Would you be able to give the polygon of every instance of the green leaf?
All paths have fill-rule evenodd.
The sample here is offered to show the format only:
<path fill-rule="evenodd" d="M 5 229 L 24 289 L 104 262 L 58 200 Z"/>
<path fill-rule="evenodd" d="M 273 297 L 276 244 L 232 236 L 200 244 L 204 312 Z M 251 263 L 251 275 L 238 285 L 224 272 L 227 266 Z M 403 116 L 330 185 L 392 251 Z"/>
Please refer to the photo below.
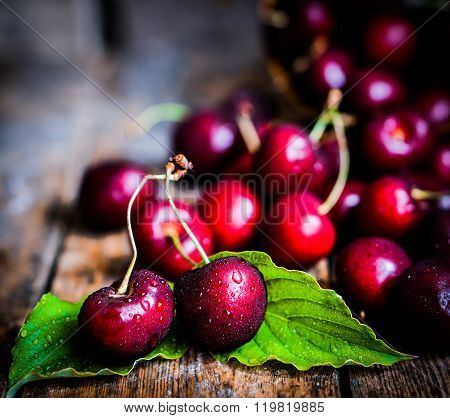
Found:
<path fill-rule="evenodd" d="M 105 364 L 100 360 L 89 355 L 82 347 L 77 332 L 77 316 L 81 307 L 83 300 L 76 303 L 71 303 L 63 301 L 51 294 L 45 294 L 27 318 L 20 330 L 12 354 L 13 360 L 9 376 L 9 384 L 7 396 L 12 397 L 22 385 L 32 381 L 60 377 L 82 377 L 98 375 L 110 375 L 114 374 L 124 376 L 130 373 L 137 363 L 143 360 L 150 360 L 156 357 L 175 359 L 181 357 L 188 348 L 186 341 L 180 336 L 175 327 L 161 344 L 146 356 L 131 363 L 116 365 Z"/>
<path fill-rule="evenodd" d="M 215 358 L 223 362 L 233 358 L 248 366 L 256 366 L 272 359 L 295 366 L 298 370 L 306 370 L 314 366 L 325 365 L 340 367 L 346 364 L 359 364 L 367 367 L 374 364 L 391 365 L 402 360 L 410 359 L 411 357 L 394 350 L 376 336 L 372 329 L 353 318 L 351 312 L 339 295 L 335 291 L 322 289 L 314 278 L 305 272 L 290 270 L 276 266 L 267 254 L 255 251 L 248 251 L 239 253 L 225 252 L 214 255 L 212 259 L 234 255 L 247 260 L 259 269 L 265 278 L 268 292 L 268 304 L 264 322 L 255 337 L 249 342 L 239 348 L 227 353 L 212 353 Z"/>

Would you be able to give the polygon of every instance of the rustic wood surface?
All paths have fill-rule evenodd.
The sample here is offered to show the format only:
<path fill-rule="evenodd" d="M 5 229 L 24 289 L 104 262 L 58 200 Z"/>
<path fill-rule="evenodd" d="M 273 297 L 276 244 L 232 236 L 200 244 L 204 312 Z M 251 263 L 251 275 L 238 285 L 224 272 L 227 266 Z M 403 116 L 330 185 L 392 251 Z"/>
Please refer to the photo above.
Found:
<path fill-rule="evenodd" d="M 72 34 L 68 37 L 65 23 L 71 19 L 72 2 L 44 0 L 48 7 L 30 8 L 22 1 L 15 2 L 16 11 L 29 21 L 123 108 L 119 108 L 82 75 L 46 46 L 9 12 L 0 6 L 0 19 L 14 44 L 0 42 L 0 276 L 0 396 L 5 394 L 11 347 L 20 324 L 41 295 L 48 290 L 67 300 L 74 300 L 121 275 L 129 261 L 130 250 L 125 231 L 97 236 L 80 227 L 72 208 L 80 176 L 85 166 L 94 160 L 120 155 L 152 164 L 164 161 L 170 148 L 168 126 L 160 126 L 152 132 L 158 141 L 148 137 L 129 140 L 125 133 L 133 116 L 150 104 L 166 101 L 178 101 L 199 106 L 208 106 L 220 100 L 229 90 L 243 81 L 258 80 L 268 84 L 264 72 L 255 15 L 255 2 L 221 1 L 114 1 L 116 11 L 108 16 L 109 31 L 119 20 L 123 30 L 105 38 L 95 24 L 87 28 L 71 25 Z M 101 397 L 105 396 L 174 397 L 282 397 L 449 396 L 448 357 L 430 355 L 388 368 L 345 367 L 339 370 L 323 367 L 300 373 L 290 366 L 271 364 L 251 369 L 234 362 L 222 365 L 205 354 L 192 349 L 181 359 L 174 361 L 157 360 L 142 364 L 127 377 L 110 377 L 53 380 L 26 385 L 17 395 L 27 397 Z M 328 274 L 325 261 L 315 271 L 326 286 Z M 85 6 L 77 14 L 90 16 L 94 12 Z"/>

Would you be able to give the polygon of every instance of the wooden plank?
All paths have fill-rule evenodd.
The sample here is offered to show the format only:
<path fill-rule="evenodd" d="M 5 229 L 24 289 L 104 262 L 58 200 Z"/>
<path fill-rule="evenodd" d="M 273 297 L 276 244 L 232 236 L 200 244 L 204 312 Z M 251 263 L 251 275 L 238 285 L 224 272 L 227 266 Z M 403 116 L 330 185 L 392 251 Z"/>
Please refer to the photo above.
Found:
<path fill-rule="evenodd" d="M 351 395 L 355 397 L 450 397 L 450 391 L 449 375 L 450 359 L 448 356 L 426 355 L 419 358 L 406 362 L 402 362 L 391 367 L 384 367 L 376 366 L 369 369 L 365 369 L 361 367 L 349 367 L 349 382 Z"/>

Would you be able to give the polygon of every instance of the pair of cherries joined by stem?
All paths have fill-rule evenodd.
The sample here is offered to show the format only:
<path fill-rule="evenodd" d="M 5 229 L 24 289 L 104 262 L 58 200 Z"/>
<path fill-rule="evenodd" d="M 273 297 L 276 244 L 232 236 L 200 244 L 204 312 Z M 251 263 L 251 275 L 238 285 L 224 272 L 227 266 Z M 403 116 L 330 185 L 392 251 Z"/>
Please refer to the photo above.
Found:
<path fill-rule="evenodd" d="M 132 261 L 122 281 L 99 290 L 88 297 L 81 308 L 78 319 L 80 328 L 84 335 L 98 350 L 116 360 L 135 358 L 147 354 L 165 338 L 173 321 L 175 302 L 179 320 L 184 324 L 198 343 L 212 350 L 224 350 L 238 347 L 253 338 L 263 321 L 267 303 L 267 293 L 263 276 L 253 265 L 237 257 L 226 257 L 210 261 L 198 240 L 183 218 L 170 195 L 169 182 L 181 178 L 192 166 L 183 155 L 177 155 L 166 165 L 166 173 L 162 175 L 148 175 L 142 180 L 130 200 L 127 213 L 129 234 L 134 253 Z M 168 202 L 190 239 L 194 242 L 206 265 L 187 272 L 176 280 L 173 293 L 164 278 L 149 270 L 133 271 L 137 256 L 137 252 L 131 219 L 134 200 L 149 179 L 165 181 Z"/>

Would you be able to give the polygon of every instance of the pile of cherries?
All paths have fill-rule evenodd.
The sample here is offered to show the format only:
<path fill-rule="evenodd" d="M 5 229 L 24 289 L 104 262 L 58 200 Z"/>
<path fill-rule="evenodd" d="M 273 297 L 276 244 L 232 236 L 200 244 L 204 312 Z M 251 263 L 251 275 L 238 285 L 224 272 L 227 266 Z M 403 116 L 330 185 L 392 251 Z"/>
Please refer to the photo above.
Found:
<path fill-rule="evenodd" d="M 181 194 L 170 202 L 163 194 L 162 182 L 150 180 L 133 196 L 148 168 L 126 161 L 110 161 L 91 166 L 83 176 L 78 203 L 86 222 L 98 229 L 107 230 L 126 227 L 128 202 L 133 199 L 129 217 L 140 265 L 153 267 L 132 273 L 125 291 L 120 281 L 89 296 L 79 318 L 91 339 L 114 357 L 135 356 L 149 352 L 167 333 L 174 314 L 174 299 L 165 279 L 175 282 L 175 301 L 179 320 L 185 323 L 196 341 L 208 348 L 220 350 L 235 348 L 252 338 L 263 321 L 267 298 L 263 277 L 255 267 L 235 256 L 208 262 L 207 255 L 223 250 L 265 250 L 279 266 L 304 270 L 326 256 L 334 255 L 335 286 L 352 306 L 370 319 L 384 318 L 395 334 L 443 348 L 450 346 L 450 97 L 440 62 L 424 66 L 423 60 L 436 58 L 433 54 L 442 25 L 441 18 L 416 34 L 418 12 L 410 17 L 383 2 L 383 13 L 360 11 L 362 19 L 352 19 L 351 8 L 362 8 L 357 1 L 346 0 L 334 6 L 324 0 L 286 1 L 262 1 L 261 13 L 264 37 L 270 58 L 269 69 L 283 79 L 286 95 L 300 112 L 286 119 L 279 99 L 249 87 L 238 90 L 215 108 L 192 112 L 174 127 L 172 149 L 185 155 L 195 166 L 190 175 L 184 172 L 182 183 L 200 190 L 198 198 L 186 200 Z M 203 259 L 207 264 L 200 269 L 190 270 Z M 333 93 L 339 92 L 337 103 L 329 103 Z"/>

